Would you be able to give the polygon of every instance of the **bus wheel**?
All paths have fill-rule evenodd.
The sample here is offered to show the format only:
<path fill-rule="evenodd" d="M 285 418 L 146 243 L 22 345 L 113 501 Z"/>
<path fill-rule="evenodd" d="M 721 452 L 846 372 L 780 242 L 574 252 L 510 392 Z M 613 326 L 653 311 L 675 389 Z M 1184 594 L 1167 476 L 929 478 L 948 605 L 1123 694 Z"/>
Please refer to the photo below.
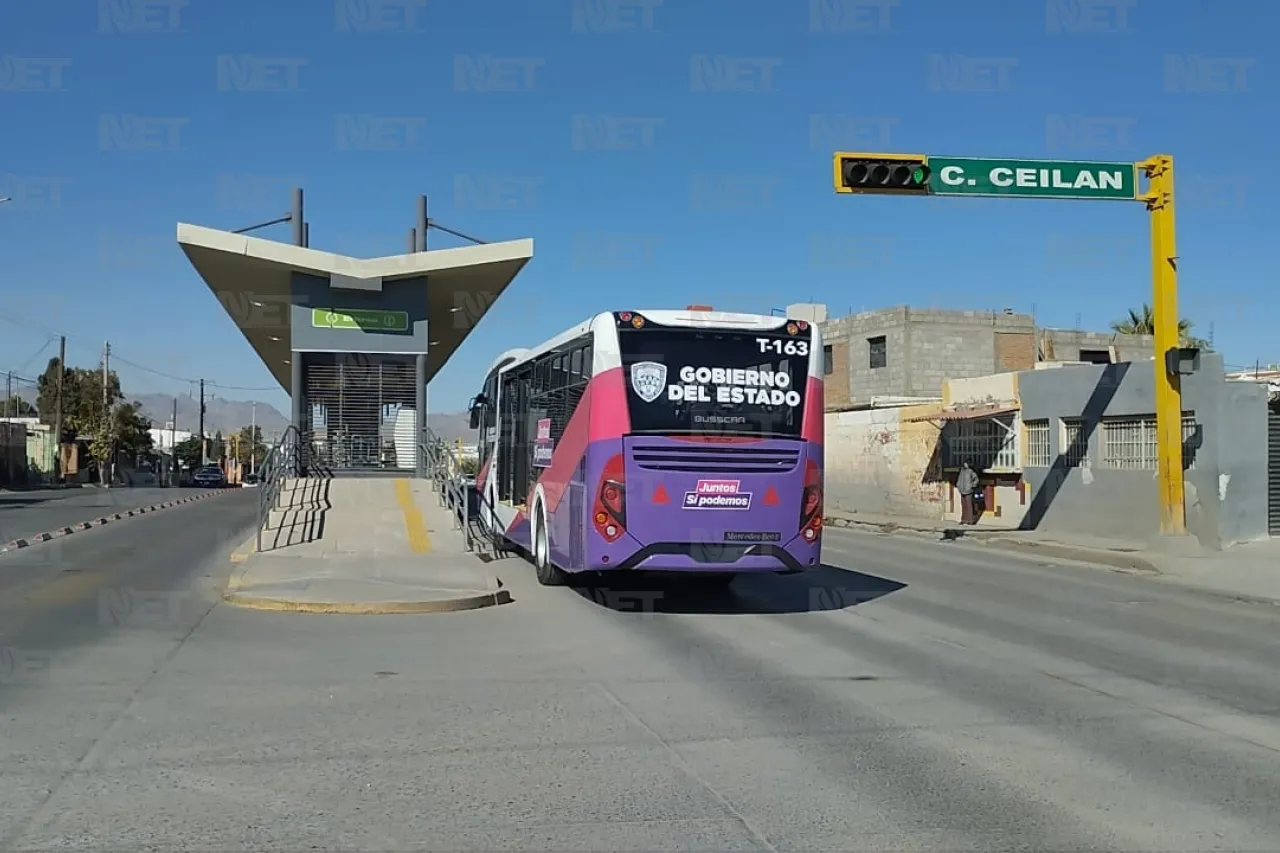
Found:
<path fill-rule="evenodd" d="M 533 553 L 537 579 L 542 586 L 564 586 L 568 579 L 566 574 L 552 563 L 549 551 L 549 538 L 543 506 L 539 504 L 535 517 L 535 527 L 533 539 Z"/>

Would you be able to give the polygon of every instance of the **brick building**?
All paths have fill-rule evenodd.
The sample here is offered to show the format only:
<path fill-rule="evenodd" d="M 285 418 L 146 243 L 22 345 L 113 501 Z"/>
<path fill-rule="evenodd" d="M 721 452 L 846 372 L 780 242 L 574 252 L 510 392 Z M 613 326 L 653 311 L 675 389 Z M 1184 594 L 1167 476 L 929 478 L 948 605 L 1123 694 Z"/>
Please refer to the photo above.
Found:
<path fill-rule="evenodd" d="M 1154 341 L 1148 336 L 1038 328 L 1033 316 L 1007 310 L 1002 312 L 922 309 L 903 306 L 828 319 L 825 305 L 799 304 L 788 306 L 787 315 L 822 325 L 824 340 L 826 410 L 837 411 L 868 407 L 880 400 L 936 399 L 941 397 L 943 381 L 1034 368 L 1039 361 L 1105 363 L 1151 359 Z"/>

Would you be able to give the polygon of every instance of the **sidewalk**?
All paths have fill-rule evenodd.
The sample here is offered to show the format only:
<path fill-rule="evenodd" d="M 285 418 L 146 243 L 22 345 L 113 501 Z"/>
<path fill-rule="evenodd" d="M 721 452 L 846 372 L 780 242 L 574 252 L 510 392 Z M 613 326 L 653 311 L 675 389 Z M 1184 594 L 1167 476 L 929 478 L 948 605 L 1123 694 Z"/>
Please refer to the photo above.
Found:
<path fill-rule="evenodd" d="M 1197 546 L 1188 551 L 1172 553 L 1156 549 L 1148 542 L 1077 534 L 1055 533 L 988 524 L 964 528 L 950 521 L 878 514 L 831 511 L 826 516 L 827 527 L 875 529 L 883 533 L 901 533 L 937 540 L 953 540 L 977 547 L 990 547 L 1019 552 L 1028 555 L 1082 562 L 1151 575 L 1154 580 L 1178 584 L 1228 596 L 1280 604 L 1280 538 L 1234 546 L 1222 551 L 1202 550 Z"/>
<path fill-rule="evenodd" d="M 426 481 L 378 478 L 360 479 L 336 478 L 328 481 L 322 509 L 298 506 L 293 511 L 308 518 L 303 523 L 315 531 L 304 541 L 255 554 L 252 539 L 231 556 L 241 568 L 235 570 L 223 597 L 229 604 L 252 609 L 294 612 L 360 614 L 425 613 L 475 609 L 508 602 L 511 597 L 484 563 L 466 550 L 461 531 L 453 529 L 453 521 Z"/>

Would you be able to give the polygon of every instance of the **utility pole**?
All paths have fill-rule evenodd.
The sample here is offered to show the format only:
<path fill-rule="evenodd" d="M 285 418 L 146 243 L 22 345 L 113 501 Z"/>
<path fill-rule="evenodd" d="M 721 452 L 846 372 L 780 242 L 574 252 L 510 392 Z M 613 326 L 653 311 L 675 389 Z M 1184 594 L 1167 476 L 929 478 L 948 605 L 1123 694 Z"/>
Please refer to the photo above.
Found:
<path fill-rule="evenodd" d="M 201 446 L 201 462 L 202 466 L 207 464 L 208 460 L 205 438 L 205 380 L 199 380 L 200 394 L 199 423 L 199 434 Z"/>
<path fill-rule="evenodd" d="M 256 474 L 256 447 L 258 446 L 256 424 L 256 402 L 251 404 L 251 422 L 250 445 L 250 475 Z"/>
<path fill-rule="evenodd" d="M 178 401 L 176 396 L 173 401 L 171 427 L 171 476 L 173 488 L 178 486 L 178 460 L 176 454 L 176 422 L 178 407 Z"/>
<path fill-rule="evenodd" d="M 6 418 L 10 417 L 10 413 L 12 406 L 11 402 L 12 398 L 12 371 L 6 371 L 6 393 L 4 406 L 5 408 L 5 416 Z"/>
<path fill-rule="evenodd" d="M 110 348 L 109 342 L 104 342 L 102 373 L 103 420 L 104 430 L 107 439 L 114 442 L 111 426 L 112 417 L 109 390 L 109 370 Z M 114 454 L 113 452 L 112 457 L 100 462 L 100 478 L 104 488 L 109 488 L 113 477 L 112 465 Z"/>
<path fill-rule="evenodd" d="M 62 452 L 63 415 L 64 409 L 63 397 L 65 370 L 66 342 L 66 336 L 60 336 L 60 343 L 58 369 L 56 380 L 56 404 L 54 428 L 55 448 L 55 482 L 62 482 L 63 477 Z"/>

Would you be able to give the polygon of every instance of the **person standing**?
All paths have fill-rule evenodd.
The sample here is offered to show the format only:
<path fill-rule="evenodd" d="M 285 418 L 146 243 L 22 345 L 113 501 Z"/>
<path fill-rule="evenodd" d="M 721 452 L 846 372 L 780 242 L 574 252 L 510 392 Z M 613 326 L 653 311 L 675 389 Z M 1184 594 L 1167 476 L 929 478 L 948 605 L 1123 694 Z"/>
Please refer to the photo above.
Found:
<path fill-rule="evenodd" d="M 977 521 L 975 509 L 975 495 L 978 485 L 978 477 L 966 460 L 962 464 L 957 480 L 957 487 L 961 494 L 962 512 L 961 525 L 975 525 Z"/>

